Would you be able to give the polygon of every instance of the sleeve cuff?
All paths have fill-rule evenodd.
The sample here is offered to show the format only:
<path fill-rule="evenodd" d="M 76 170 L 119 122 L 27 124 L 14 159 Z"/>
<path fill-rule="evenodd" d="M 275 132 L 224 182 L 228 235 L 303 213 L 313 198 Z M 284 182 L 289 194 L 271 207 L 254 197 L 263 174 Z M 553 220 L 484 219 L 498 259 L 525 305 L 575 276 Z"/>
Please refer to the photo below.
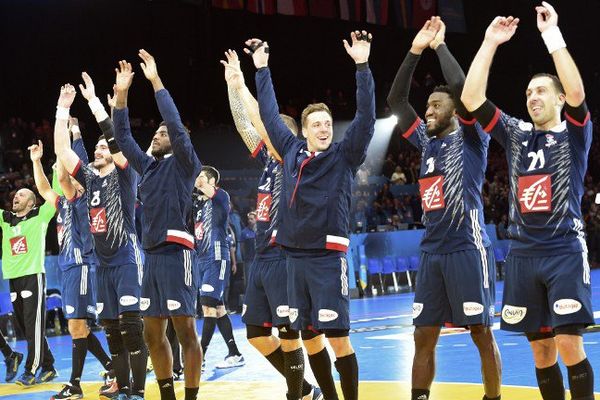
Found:
<path fill-rule="evenodd" d="M 356 67 L 357 71 L 365 71 L 369 69 L 369 66 L 368 62 L 363 62 L 365 63 L 360 63 L 356 64 Z"/>

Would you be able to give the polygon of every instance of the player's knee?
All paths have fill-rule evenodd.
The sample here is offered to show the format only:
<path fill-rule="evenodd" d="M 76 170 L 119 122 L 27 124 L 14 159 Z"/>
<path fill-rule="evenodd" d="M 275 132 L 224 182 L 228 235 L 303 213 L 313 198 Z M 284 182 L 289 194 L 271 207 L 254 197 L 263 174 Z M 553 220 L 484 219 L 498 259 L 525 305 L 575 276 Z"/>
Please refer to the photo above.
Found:
<path fill-rule="evenodd" d="M 300 337 L 300 332 L 295 330 L 292 330 L 290 326 L 288 325 L 284 325 L 282 326 L 278 326 L 279 338 L 283 340 L 287 340 L 291 341 L 294 340 L 298 340 Z"/>
<path fill-rule="evenodd" d="M 204 306 L 202 308 L 204 317 L 215 318 L 217 318 L 217 311 L 216 307 Z"/>
<path fill-rule="evenodd" d="M 350 341 L 349 336 L 328 336 L 328 332 L 325 330 L 325 334 L 337 358 L 343 357 L 352 354 L 354 351 Z M 336 333 L 334 335 L 342 335 L 342 332 Z"/>
<path fill-rule="evenodd" d="M 105 329 L 105 333 L 108 346 L 111 356 L 116 356 L 123 353 L 125 349 L 124 346 L 118 320 L 103 320 L 101 323 Z"/>
<path fill-rule="evenodd" d="M 216 318 L 220 318 L 226 315 L 227 313 L 227 312 L 224 305 L 218 305 L 216 308 Z"/>
<path fill-rule="evenodd" d="M 69 333 L 73 339 L 79 339 L 86 338 L 89 333 L 89 329 L 86 320 L 82 319 L 72 319 L 68 321 L 68 329 Z"/>
<path fill-rule="evenodd" d="M 494 341 L 491 329 L 489 327 L 482 325 L 474 325 L 469 327 L 471 337 L 473 341 L 478 347 L 488 345 Z"/>
<path fill-rule="evenodd" d="M 143 334 L 143 324 L 139 312 L 127 312 L 120 315 L 119 325 L 124 345 L 130 353 L 135 353 L 139 351 L 144 347 Z"/>
<path fill-rule="evenodd" d="M 556 346 L 561 354 L 581 354 L 584 352 L 582 335 L 584 330 L 584 325 L 567 325 L 565 326 L 557 327 L 554 331 L 556 336 L 555 337 Z"/>
<path fill-rule="evenodd" d="M 302 340 L 308 354 L 310 355 L 318 353 L 323 350 L 325 346 L 324 337 L 323 333 L 318 331 L 312 330 L 302 330 L 301 333 Z"/>
<path fill-rule="evenodd" d="M 440 329 L 437 327 L 428 327 L 417 326 L 415 329 L 414 334 L 415 350 L 417 354 L 428 353 L 433 352 L 437 343 L 437 338 L 438 338 Z"/>
<path fill-rule="evenodd" d="M 247 325 L 246 328 L 246 335 L 248 340 L 258 339 L 263 338 L 270 337 L 272 334 L 272 328 L 252 325 Z"/>

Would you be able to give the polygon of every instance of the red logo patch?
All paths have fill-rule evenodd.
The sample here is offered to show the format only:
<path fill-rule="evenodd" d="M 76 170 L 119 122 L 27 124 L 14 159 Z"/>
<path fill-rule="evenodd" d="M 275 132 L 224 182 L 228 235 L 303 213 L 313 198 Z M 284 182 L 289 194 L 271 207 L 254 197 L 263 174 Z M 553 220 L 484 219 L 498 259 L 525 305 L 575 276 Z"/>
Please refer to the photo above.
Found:
<path fill-rule="evenodd" d="M 270 194 L 266 193 L 258 193 L 256 210 L 257 216 L 257 221 L 266 222 L 270 222 L 270 217 L 269 215 L 272 202 L 272 198 Z"/>
<path fill-rule="evenodd" d="M 422 201 L 422 207 L 424 211 L 431 211 L 445 208 L 445 203 L 443 189 L 443 184 L 444 180 L 443 176 L 436 176 L 432 177 L 419 179 L 420 193 Z"/>
<path fill-rule="evenodd" d="M 552 211 L 552 206 L 551 202 L 552 198 L 551 175 L 532 175 L 519 177 L 518 184 L 518 195 L 521 208 L 521 213 L 544 212 L 548 212 Z"/>
<path fill-rule="evenodd" d="M 17 236 L 10 239 L 11 251 L 13 256 L 22 255 L 27 253 L 28 249 L 27 242 L 25 236 Z"/>
<path fill-rule="evenodd" d="M 204 232 L 203 225 L 202 221 L 198 221 L 200 222 L 196 222 L 194 231 L 196 239 L 200 241 L 203 239 Z"/>
<path fill-rule="evenodd" d="M 106 212 L 105 208 L 91 208 L 90 211 L 90 229 L 92 234 L 99 233 L 107 233 L 107 223 Z"/>

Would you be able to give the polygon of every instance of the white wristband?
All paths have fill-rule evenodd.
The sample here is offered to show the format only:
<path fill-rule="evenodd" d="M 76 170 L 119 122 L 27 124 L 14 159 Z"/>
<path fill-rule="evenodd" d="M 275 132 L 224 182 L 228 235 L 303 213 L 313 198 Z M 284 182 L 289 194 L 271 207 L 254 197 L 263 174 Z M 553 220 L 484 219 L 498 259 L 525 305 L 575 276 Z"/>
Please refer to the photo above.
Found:
<path fill-rule="evenodd" d="M 542 37 L 547 48 L 549 53 L 551 54 L 555 51 L 567 47 L 560 30 L 558 26 L 553 26 L 541 33 Z"/>
<path fill-rule="evenodd" d="M 57 106 L 56 117 L 54 117 L 58 120 L 68 120 L 69 118 L 70 112 L 70 108 L 68 108 Z"/>
<path fill-rule="evenodd" d="M 81 132 L 78 126 L 79 125 L 73 125 L 71 128 L 71 133 L 76 134 L 80 134 Z"/>
<path fill-rule="evenodd" d="M 93 114 L 96 114 L 98 111 L 103 110 L 104 110 L 104 108 L 98 97 L 93 97 L 88 103 L 89 106 Z"/>

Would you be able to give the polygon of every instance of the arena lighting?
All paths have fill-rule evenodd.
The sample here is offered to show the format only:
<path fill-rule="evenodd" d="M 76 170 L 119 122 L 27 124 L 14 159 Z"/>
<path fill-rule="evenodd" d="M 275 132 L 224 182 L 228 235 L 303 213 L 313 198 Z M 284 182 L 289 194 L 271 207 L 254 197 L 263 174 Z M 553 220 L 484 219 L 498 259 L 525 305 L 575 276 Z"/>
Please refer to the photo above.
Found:
<path fill-rule="evenodd" d="M 379 175 L 387 152 L 389 143 L 396 124 L 398 120 L 397 116 L 393 115 L 389 117 L 376 120 L 374 135 L 367 150 L 367 156 L 365 161 L 365 165 L 369 166 L 370 171 L 370 175 L 375 176 Z M 334 141 L 341 141 L 346 130 L 352 121 L 334 121 Z"/>

